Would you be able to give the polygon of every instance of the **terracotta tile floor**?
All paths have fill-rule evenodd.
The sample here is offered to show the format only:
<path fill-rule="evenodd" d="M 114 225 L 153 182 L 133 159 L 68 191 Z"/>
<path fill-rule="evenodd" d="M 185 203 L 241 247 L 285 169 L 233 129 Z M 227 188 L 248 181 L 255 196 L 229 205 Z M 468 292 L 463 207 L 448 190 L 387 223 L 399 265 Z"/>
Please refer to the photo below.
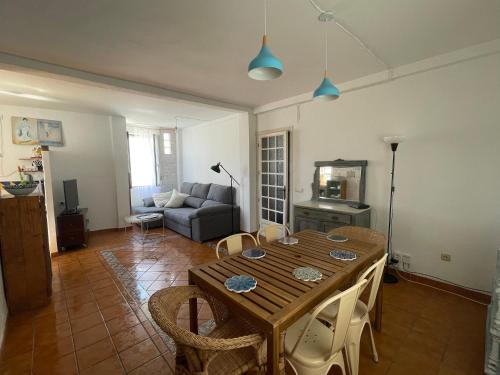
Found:
<path fill-rule="evenodd" d="M 146 243 L 143 247 L 133 231 L 92 234 L 89 248 L 66 253 L 53 259 L 53 296 L 50 305 L 36 311 L 9 317 L 0 356 L 0 374 L 61 374 L 104 375 L 123 374 L 172 374 L 174 358 L 168 338 L 152 324 L 148 316 L 146 300 L 156 290 L 173 285 L 187 285 L 187 268 L 214 259 L 214 251 L 206 245 L 199 244 L 166 230 L 167 238 L 160 243 Z M 417 375 L 471 375 L 483 373 L 485 307 L 445 293 L 402 281 L 394 285 L 386 285 L 384 291 L 384 316 L 382 332 L 374 332 L 380 359 L 378 363 L 373 363 L 367 335 L 363 336 L 360 363 L 360 374 Z M 207 303 L 199 305 L 199 320 L 204 323 L 211 318 Z M 179 324 L 188 328 L 188 310 L 186 305 L 180 312 Z"/>

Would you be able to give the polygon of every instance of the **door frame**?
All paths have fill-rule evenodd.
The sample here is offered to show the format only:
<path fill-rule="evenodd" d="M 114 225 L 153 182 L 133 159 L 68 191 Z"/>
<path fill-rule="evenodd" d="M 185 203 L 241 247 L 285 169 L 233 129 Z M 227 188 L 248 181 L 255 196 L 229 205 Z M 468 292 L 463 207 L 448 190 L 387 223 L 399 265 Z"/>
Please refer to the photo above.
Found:
<path fill-rule="evenodd" d="M 257 133 L 257 166 L 256 170 L 257 180 L 257 213 L 258 227 L 260 228 L 267 225 L 274 224 L 274 222 L 262 219 L 262 175 L 261 171 L 262 163 L 262 149 L 261 145 L 262 141 L 262 137 L 267 137 L 275 135 L 284 135 L 285 137 L 286 147 L 284 147 L 284 161 L 285 165 L 284 172 L 284 181 L 285 191 L 283 224 L 290 228 L 292 224 L 291 221 L 291 187 L 290 183 L 291 181 L 290 174 L 291 153 L 292 127 L 285 128 L 281 128 L 264 131 Z"/>

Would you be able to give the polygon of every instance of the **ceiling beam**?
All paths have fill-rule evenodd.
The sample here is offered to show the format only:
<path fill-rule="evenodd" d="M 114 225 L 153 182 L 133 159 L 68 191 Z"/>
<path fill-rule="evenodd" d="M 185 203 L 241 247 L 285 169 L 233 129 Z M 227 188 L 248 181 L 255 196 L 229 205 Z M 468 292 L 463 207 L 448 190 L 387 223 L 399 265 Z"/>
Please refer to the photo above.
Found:
<path fill-rule="evenodd" d="M 182 102 L 195 103 L 203 106 L 221 108 L 234 111 L 253 113 L 253 109 L 243 105 L 221 101 L 212 98 L 202 97 L 157 86 L 90 72 L 55 64 L 2 52 L 0 50 L 0 69 L 32 74 L 65 80 L 82 84 L 89 84 L 100 87 L 111 88 L 121 91 L 134 93 L 157 98 L 166 98 Z"/>

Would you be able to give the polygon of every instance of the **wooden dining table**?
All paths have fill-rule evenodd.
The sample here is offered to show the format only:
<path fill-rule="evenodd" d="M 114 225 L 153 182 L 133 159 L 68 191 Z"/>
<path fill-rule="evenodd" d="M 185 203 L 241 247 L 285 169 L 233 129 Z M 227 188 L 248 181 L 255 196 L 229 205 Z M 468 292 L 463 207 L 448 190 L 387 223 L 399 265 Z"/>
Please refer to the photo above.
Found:
<path fill-rule="evenodd" d="M 284 374 L 284 337 L 287 328 L 329 296 L 336 290 L 346 286 L 356 278 L 359 272 L 383 256 L 385 250 L 383 246 L 354 239 L 343 242 L 333 242 L 328 239 L 325 233 L 309 230 L 292 234 L 299 242 L 293 245 L 286 245 L 277 241 L 262 243 L 260 247 L 266 251 L 266 256 L 260 259 L 247 259 L 240 254 L 230 256 L 202 265 L 191 268 L 188 274 L 190 284 L 196 285 L 221 301 L 235 314 L 248 320 L 267 337 L 267 364 L 268 374 Z M 224 283 L 227 278 L 241 274 L 253 276 L 257 281 L 257 286 L 254 290 L 241 294 L 229 291 L 225 288 Z M 321 272 L 323 276 L 321 280 L 313 282 L 300 281 L 291 273 L 295 268 L 304 266 L 313 267 Z M 330 254 L 333 249 L 349 250 L 357 254 L 357 259 L 350 261 L 335 260 Z M 197 334 L 197 303 L 195 299 L 190 301 L 190 329 Z M 382 307 L 380 286 L 376 310 L 376 328 L 380 329 Z"/>

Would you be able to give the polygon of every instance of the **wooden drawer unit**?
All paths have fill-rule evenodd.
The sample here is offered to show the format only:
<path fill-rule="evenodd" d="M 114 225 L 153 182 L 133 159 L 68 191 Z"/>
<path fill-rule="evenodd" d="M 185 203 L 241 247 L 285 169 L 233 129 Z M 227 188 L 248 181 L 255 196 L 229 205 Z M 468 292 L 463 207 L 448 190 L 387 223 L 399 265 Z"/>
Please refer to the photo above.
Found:
<path fill-rule="evenodd" d="M 6 300 L 10 314 L 33 309 L 41 307 L 49 303 L 49 298 L 52 291 L 52 277 L 50 253 L 48 247 L 48 237 L 44 199 L 42 196 L 25 196 L 10 198 L 0 198 L 0 248 L 3 279 Z"/>
<path fill-rule="evenodd" d="M 329 221 L 341 223 L 345 225 L 350 225 L 352 221 L 352 217 L 350 215 L 339 213 L 331 213 L 323 211 L 319 211 L 311 209 L 296 207 L 295 215 L 297 216 L 314 219 L 314 220 Z"/>
<path fill-rule="evenodd" d="M 86 209 L 82 209 L 80 213 L 70 214 L 62 214 L 57 217 L 58 239 L 58 246 L 62 251 L 69 247 L 78 246 L 86 246 L 87 241 L 86 214 Z"/>
<path fill-rule="evenodd" d="M 81 231 L 84 226 L 84 219 L 83 215 L 79 214 L 72 214 L 70 215 L 60 215 L 58 218 L 58 227 L 60 232 L 70 232 Z"/>
<path fill-rule="evenodd" d="M 357 226 L 370 227 L 370 209 L 364 209 L 360 210 L 351 208 L 344 204 L 326 202 L 310 201 L 294 204 L 294 231 L 301 231 L 307 229 L 312 229 L 324 232 L 327 232 L 335 228 L 345 226 Z"/>

